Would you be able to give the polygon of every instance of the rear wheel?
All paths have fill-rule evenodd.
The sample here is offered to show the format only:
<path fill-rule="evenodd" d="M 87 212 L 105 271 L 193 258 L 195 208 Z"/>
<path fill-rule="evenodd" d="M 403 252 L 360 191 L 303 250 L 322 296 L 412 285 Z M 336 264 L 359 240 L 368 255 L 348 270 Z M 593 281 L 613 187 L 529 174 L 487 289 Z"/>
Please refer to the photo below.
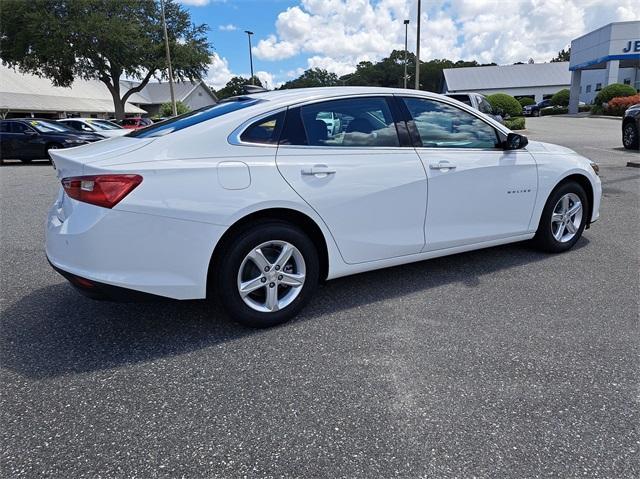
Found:
<path fill-rule="evenodd" d="M 563 184 L 556 188 L 550 195 L 544 208 L 536 234 L 533 241 L 539 249 L 553 253 L 558 253 L 566 251 L 574 246 L 581 236 L 588 220 L 587 215 L 588 209 L 588 198 L 583 188 L 577 183 L 572 181 Z"/>
<path fill-rule="evenodd" d="M 638 149 L 640 146 L 640 135 L 636 126 L 631 122 L 623 127 L 623 134 L 622 136 L 623 146 L 628 149 Z"/>
<path fill-rule="evenodd" d="M 252 327 L 270 327 L 284 322 L 295 316 L 310 299 L 317 286 L 319 273 L 319 265 L 318 254 L 312 241 L 300 230 L 291 224 L 277 221 L 266 221 L 240 233 L 227 244 L 219 255 L 220 261 L 213 264 L 209 274 L 214 274 L 214 283 L 220 300 L 232 318 L 242 324 Z"/>

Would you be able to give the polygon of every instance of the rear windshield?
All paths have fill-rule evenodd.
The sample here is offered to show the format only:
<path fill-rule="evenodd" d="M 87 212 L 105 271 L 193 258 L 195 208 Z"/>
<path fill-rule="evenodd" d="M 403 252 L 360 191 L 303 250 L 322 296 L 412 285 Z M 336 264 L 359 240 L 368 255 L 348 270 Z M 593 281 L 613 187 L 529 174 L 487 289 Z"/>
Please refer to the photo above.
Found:
<path fill-rule="evenodd" d="M 135 130 L 126 136 L 140 138 L 159 137 L 194 125 L 256 104 L 265 100 L 251 98 L 239 98 L 233 101 L 222 102 L 212 106 L 208 106 L 152 125 L 143 129 Z"/>

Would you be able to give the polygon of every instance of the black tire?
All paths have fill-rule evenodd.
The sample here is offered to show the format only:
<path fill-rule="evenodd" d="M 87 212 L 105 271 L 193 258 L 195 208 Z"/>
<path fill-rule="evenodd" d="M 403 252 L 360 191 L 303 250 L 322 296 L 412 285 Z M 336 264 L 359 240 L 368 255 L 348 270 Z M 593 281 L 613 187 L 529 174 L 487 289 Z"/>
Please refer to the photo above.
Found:
<path fill-rule="evenodd" d="M 540 110 L 536 110 L 533 112 L 533 116 L 538 117 L 542 116 L 541 115 Z"/>
<path fill-rule="evenodd" d="M 553 190 L 548 199 L 543 210 L 537 232 L 532 241 L 535 247 L 543 251 L 551 253 L 561 253 L 571 249 L 580 238 L 583 232 L 588 220 L 587 216 L 590 208 L 587 195 L 582 186 L 574 181 L 570 181 L 560 185 Z M 582 204 L 582 215 L 580 223 L 574 236 L 570 239 L 566 241 L 560 241 L 554 236 L 554 232 L 552 224 L 552 216 L 557 205 L 561 198 L 571 193 L 577 196 Z"/>
<path fill-rule="evenodd" d="M 632 123 L 634 122 L 630 122 L 623 127 L 623 133 L 622 138 L 623 146 L 627 149 L 640 149 L 640 134 L 637 127 Z"/>
<path fill-rule="evenodd" d="M 274 220 L 266 220 L 254 224 L 249 228 L 242 231 L 223 245 L 218 258 L 218 264 L 213 263 L 210 270 L 216 294 L 231 318 L 243 325 L 256 328 L 263 328 L 270 327 L 283 323 L 296 316 L 309 300 L 317 288 L 319 276 L 319 264 L 318 253 L 312 240 L 301 230 L 290 223 Z M 284 241 L 294 246 L 301 254 L 304 260 L 305 268 L 305 281 L 299 293 L 290 304 L 275 312 L 264 312 L 258 311 L 247 305 L 242 298 L 238 289 L 238 277 L 241 265 L 248 254 L 255 248 L 262 244 L 271 241 Z"/>

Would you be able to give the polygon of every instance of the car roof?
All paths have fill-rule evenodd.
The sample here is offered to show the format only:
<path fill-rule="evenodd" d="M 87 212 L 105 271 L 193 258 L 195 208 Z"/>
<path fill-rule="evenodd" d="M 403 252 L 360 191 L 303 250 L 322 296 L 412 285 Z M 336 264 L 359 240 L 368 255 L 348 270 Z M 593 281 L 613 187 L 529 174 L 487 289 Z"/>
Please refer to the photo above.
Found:
<path fill-rule="evenodd" d="M 406 89 L 400 88 L 374 87 L 348 86 L 342 86 L 338 87 L 319 87 L 281 90 L 277 90 L 240 95 L 246 98 L 255 98 L 269 101 L 271 106 L 288 105 L 303 101 L 351 95 L 388 95 L 392 94 L 401 95 L 415 95 L 427 98 L 438 98 L 443 96 L 438 94 L 421 90 Z"/>

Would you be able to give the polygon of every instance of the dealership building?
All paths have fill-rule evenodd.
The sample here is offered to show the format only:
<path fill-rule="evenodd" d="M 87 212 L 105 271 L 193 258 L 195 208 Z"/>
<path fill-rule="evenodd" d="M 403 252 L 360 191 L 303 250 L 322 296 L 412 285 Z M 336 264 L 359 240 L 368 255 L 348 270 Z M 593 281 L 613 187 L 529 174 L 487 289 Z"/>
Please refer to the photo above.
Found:
<path fill-rule="evenodd" d="M 622 83 L 634 86 L 636 90 L 640 90 L 640 21 L 612 23 L 580 37 L 571 42 L 571 52 L 569 68 L 571 72 L 571 81 L 569 113 L 577 113 L 579 100 L 592 103 L 597 93 L 602 87 L 612 83 Z"/>
<path fill-rule="evenodd" d="M 577 112 L 579 102 L 592 104 L 598 92 L 605 86 L 612 83 L 622 83 L 631 85 L 640 91 L 640 21 L 611 23 L 572 41 L 570 61 L 566 62 L 474 67 L 447 69 L 443 70 L 444 78 L 443 93 L 474 92 L 487 95 L 495 93 L 506 93 L 518 98 L 523 97 L 533 98 L 537 102 L 550 97 L 558 91 L 565 88 L 571 90 L 570 112 Z"/>

